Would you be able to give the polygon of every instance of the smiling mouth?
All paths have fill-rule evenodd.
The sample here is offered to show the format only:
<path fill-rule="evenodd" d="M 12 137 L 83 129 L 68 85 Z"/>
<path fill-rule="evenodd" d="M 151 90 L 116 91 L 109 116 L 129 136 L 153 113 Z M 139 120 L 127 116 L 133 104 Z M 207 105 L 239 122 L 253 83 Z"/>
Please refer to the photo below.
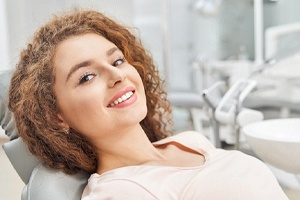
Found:
<path fill-rule="evenodd" d="M 108 107 L 112 107 L 117 105 L 127 100 L 133 95 L 135 91 L 130 91 L 126 93 L 117 99 L 113 102 L 108 105 Z"/>

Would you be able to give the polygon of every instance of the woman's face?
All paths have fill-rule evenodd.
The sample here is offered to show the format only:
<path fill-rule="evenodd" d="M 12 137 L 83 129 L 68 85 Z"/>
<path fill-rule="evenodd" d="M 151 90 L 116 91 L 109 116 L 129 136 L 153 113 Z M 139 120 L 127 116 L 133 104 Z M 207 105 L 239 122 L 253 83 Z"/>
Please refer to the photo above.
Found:
<path fill-rule="evenodd" d="M 112 43 L 103 37 L 95 34 L 86 34 L 72 37 L 65 40 L 57 46 L 54 57 L 55 77 L 54 91 L 56 95 L 59 109 L 59 116 L 62 121 L 62 125 L 67 128 L 70 127 L 91 139 L 105 137 L 105 135 L 128 130 L 128 128 L 139 125 L 139 122 L 145 118 L 147 112 L 145 92 L 141 78 L 135 68 L 126 61 L 122 52 Z"/>

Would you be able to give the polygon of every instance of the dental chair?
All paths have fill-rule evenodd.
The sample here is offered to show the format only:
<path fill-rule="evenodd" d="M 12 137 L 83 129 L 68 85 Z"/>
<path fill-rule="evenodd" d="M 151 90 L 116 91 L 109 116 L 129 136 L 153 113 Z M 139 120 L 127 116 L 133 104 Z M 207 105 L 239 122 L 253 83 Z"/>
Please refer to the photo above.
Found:
<path fill-rule="evenodd" d="M 88 181 L 89 174 L 83 173 L 79 173 L 72 175 L 66 174 L 61 170 L 56 170 L 48 168 L 35 156 L 30 153 L 27 146 L 20 136 L 19 138 L 14 122 L 13 115 L 7 108 L 8 98 L 8 90 L 12 71 L 6 71 L 0 74 L 0 125 L 5 130 L 5 134 L 10 138 L 10 141 L 4 144 L 3 148 L 14 168 L 22 180 L 26 184 L 21 195 L 21 200 L 63 200 L 75 200 L 80 199 L 84 188 Z"/>

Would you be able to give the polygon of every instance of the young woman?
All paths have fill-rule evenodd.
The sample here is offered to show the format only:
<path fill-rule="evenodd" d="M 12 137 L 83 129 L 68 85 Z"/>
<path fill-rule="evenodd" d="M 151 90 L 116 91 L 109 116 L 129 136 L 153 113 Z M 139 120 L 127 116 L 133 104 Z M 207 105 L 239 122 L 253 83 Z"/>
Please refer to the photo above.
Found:
<path fill-rule="evenodd" d="M 236 151 L 226 151 L 216 148 L 203 136 L 199 133 L 189 131 L 172 136 L 169 126 L 172 122 L 170 117 L 171 111 L 160 79 L 150 56 L 142 46 L 140 41 L 125 27 L 95 11 L 76 11 L 56 17 L 40 28 L 27 48 L 22 51 L 20 60 L 13 76 L 10 89 L 9 107 L 14 114 L 19 133 L 27 143 L 32 153 L 38 156 L 50 167 L 63 170 L 67 173 L 75 173 L 81 170 L 89 172 L 91 176 L 82 196 L 83 200 L 96 199 L 229 199 L 252 199 L 287 199 L 273 175 L 263 163 L 256 159 Z"/>

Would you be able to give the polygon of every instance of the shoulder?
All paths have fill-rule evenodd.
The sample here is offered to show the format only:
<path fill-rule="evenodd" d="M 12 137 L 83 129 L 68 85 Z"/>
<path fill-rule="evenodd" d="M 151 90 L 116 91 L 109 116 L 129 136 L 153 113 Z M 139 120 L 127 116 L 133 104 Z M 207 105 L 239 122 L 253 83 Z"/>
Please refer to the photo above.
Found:
<path fill-rule="evenodd" d="M 202 134 L 200 132 L 194 131 L 185 131 L 183 132 L 177 133 L 173 135 L 158 141 L 153 143 L 154 145 L 158 144 L 164 144 L 170 142 L 178 142 L 199 143 L 203 143 L 207 144 L 211 146 L 213 146 L 211 142 Z"/>
<path fill-rule="evenodd" d="M 113 199 L 156 199 L 154 195 L 141 185 L 138 183 L 128 179 L 123 179 L 119 178 L 106 180 L 102 180 L 102 179 L 101 175 L 95 174 L 93 174 L 90 178 L 88 183 L 85 189 L 84 190 L 82 197 L 83 200 L 90 200 Z"/>
<path fill-rule="evenodd" d="M 183 139 L 181 140 L 190 139 L 194 139 L 203 141 L 207 141 L 209 142 L 209 141 L 202 133 L 195 131 L 183 131 L 185 132 L 181 132 L 174 135 L 173 137 L 177 137 Z"/>
<path fill-rule="evenodd" d="M 275 180 L 275 177 L 271 171 L 264 162 L 263 162 L 257 158 L 251 155 L 246 154 L 240 151 L 234 150 L 224 150 L 220 149 L 216 155 L 214 160 L 220 164 L 222 169 L 224 165 L 233 168 L 236 174 L 240 174 L 241 176 L 246 174 L 251 176 L 256 177 L 256 176 L 261 177 L 273 179 Z"/>
<path fill-rule="evenodd" d="M 204 155 L 211 150 L 215 150 L 215 148 L 211 142 L 202 134 L 198 132 L 194 131 L 187 131 L 179 133 L 178 133 L 174 135 L 158 141 L 153 143 L 154 146 L 157 146 L 165 144 L 172 142 L 175 142 L 190 148 L 199 152 Z"/>

